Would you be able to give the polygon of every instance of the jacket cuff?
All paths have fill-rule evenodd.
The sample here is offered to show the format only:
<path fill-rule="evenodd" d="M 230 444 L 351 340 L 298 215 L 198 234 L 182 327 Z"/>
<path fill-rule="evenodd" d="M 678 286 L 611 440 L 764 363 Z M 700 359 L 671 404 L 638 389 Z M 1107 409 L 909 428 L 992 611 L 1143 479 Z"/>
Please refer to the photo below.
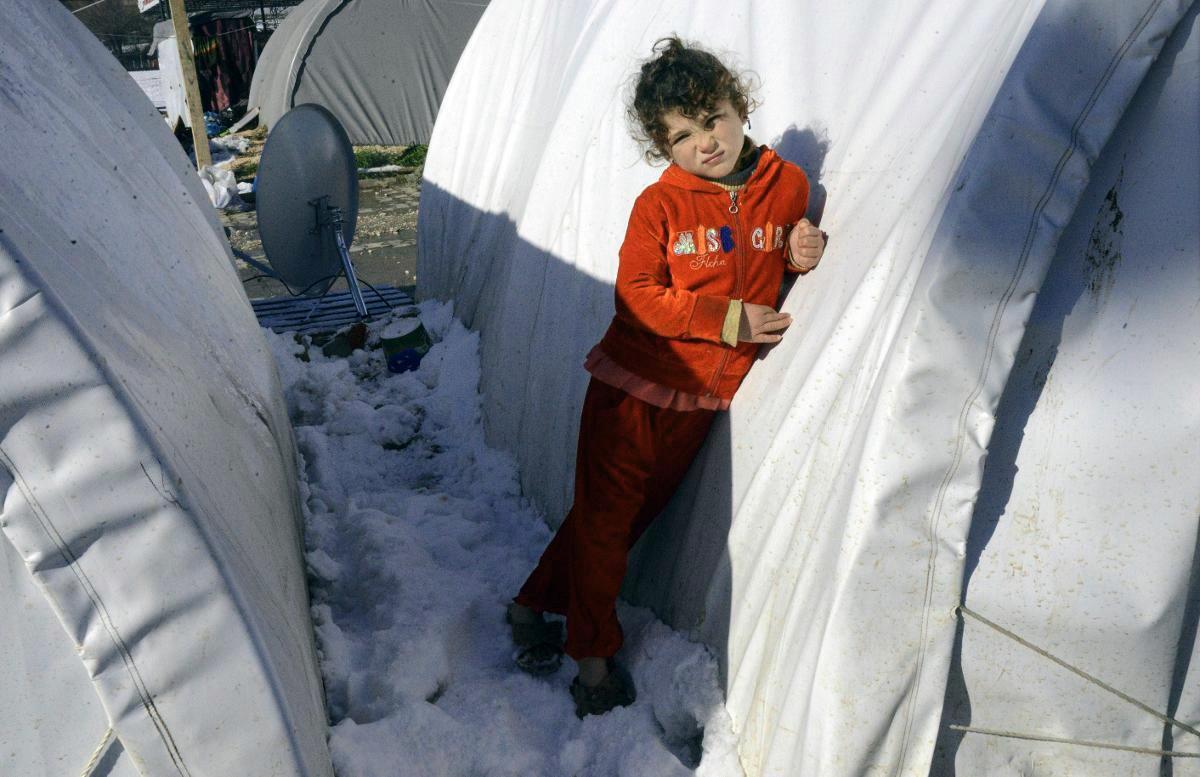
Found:
<path fill-rule="evenodd" d="M 722 342 L 722 332 L 729 306 L 730 298 L 721 296 L 697 296 L 688 328 L 691 337 L 715 342 Z"/>
<path fill-rule="evenodd" d="M 721 332 L 721 339 L 727 346 L 736 347 L 738 343 L 738 336 L 740 328 L 740 324 L 743 308 L 743 301 L 738 299 L 731 299 L 730 301 Z"/>

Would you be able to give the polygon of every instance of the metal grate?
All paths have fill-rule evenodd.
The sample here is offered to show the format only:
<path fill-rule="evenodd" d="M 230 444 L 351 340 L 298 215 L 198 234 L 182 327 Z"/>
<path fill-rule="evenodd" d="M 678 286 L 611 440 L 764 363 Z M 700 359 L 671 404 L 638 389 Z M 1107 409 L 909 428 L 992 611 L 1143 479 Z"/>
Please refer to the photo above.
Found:
<path fill-rule="evenodd" d="M 284 296 L 272 298 L 251 300 L 252 307 L 261 326 L 280 332 L 287 331 L 308 334 L 319 332 L 331 332 L 359 320 L 350 291 L 325 294 L 321 298 Z M 407 292 L 391 286 L 379 286 L 376 291 L 364 290 L 364 297 L 370 318 L 387 314 L 390 309 L 414 304 Z"/>
<path fill-rule="evenodd" d="M 215 11 L 245 10 L 258 11 L 262 10 L 268 13 L 277 13 L 279 9 L 297 5 L 303 0 L 185 0 L 186 9 L 189 13 Z"/>

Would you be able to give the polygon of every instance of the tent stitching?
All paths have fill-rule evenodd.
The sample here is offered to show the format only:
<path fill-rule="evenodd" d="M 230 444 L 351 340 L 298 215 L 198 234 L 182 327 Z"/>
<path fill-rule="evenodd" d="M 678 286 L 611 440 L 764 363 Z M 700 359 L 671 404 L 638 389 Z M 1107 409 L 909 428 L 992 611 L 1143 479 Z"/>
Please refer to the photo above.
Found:
<path fill-rule="evenodd" d="M 1028 263 L 1039 221 L 1053 194 L 1064 169 L 1078 146 L 1081 129 L 1113 76 L 1119 64 L 1123 62 L 1133 44 L 1162 4 L 1163 0 L 1153 0 L 1110 61 L 1073 124 L 1067 145 L 1052 173 L 1045 190 L 1033 210 L 1021 253 L 1009 285 L 1001 297 L 989 331 L 976 385 L 965 401 L 959 415 L 955 451 L 935 498 L 928 537 L 930 545 L 915 678 L 910 689 L 900 755 L 897 761 L 897 771 L 905 763 L 910 743 L 916 705 L 924 671 L 937 560 L 937 536 L 946 496 L 961 463 L 965 448 L 967 420 L 971 409 L 982 392 L 989 372 L 1001 321 Z"/>
<path fill-rule="evenodd" d="M 181 775 L 190 775 L 167 724 L 158 710 L 153 697 L 143 679 L 131 652 L 110 616 L 102 598 L 80 566 L 79 560 L 71 550 L 26 482 L 24 477 L 6 452 L 0 447 L 0 461 L 12 474 L 14 484 L 18 487 L 46 536 L 55 546 L 93 605 L 95 612 L 122 660 L 145 709 L 165 746 L 168 754 Z"/>
<path fill-rule="evenodd" d="M 173 460 L 186 467 L 186 459 L 173 441 L 168 441 L 169 451 L 174 457 L 166 457 L 163 444 L 153 442 L 150 435 L 150 424 L 157 424 L 155 417 L 148 404 L 135 392 L 133 387 L 112 372 L 106 362 L 99 361 L 93 366 L 107 377 L 114 397 L 128 409 L 131 422 L 148 435 L 146 441 L 163 470 L 168 469 L 168 462 Z M 123 657 L 127 657 L 135 677 L 135 682 L 144 703 L 149 699 L 148 712 L 153 707 L 152 717 L 161 736 L 165 735 L 164 742 L 168 743 L 168 751 L 173 761 L 177 761 L 177 768 L 190 777 L 190 772 L 183 762 L 170 730 L 163 721 L 159 728 L 157 707 L 153 705 L 153 696 L 144 682 L 123 639 L 113 626 L 109 630 Z M 48 289 L 31 264 L 18 259 L 17 263 L 22 264 L 26 273 L 35 280 L 35 285 L 41 286 L 48 304 L 58 309 L 62 323 L 70 328 L 82 342 L 90 342 L 89 335 L 76 319 Z M 302 750 L 296 738 L 298 727 L 293 720 L 293 710 L 284 703 L 277 685 L 271 684 L 270 690 L 280 712 L 288 722 L 285 732 L 289 747 L 299 758 Z M 231 583 L 226 569 L 219 567 L 218 572 L 239 613 L 248 614 L 249 608 L 236 588 Z M 252 636 L 250 642 L 256 654 L 263 656 L 265 638 L 253 621 L 248 618 L 245 623 Z M 169 499 L 155 486 L 164 501 L 182 510 L 193 509 L 190 504 L 185 504 L 187 497 L 181 492 L 173 499 Z M 88 580 L 86 587 L 90 597 L 103 611 L 106 625 L 110 624 L 108 613 L 99 596 Z M 208 547 L 213 548 L 213 541 L 206 528 L 209 521 L 199 521 L 194 525 Z M 250 401 L 252 406 L 259 418 L 263 418 L 264 412 L 257 402 Z M 245 392 L 237 391 L 240 398 L 249 399 Z M 16 257 L 16 247 L 12 246 L 9 251 Z M 70 562 L 73 569 L 79 569 L 72 558 Z M 188 467 L 187 474 L 195 476 L 195 472 Z M 62 551 L 66 549 L 62 543 L 56 542 Z M 5 463 L 6 457 L 0 456 L 0 464 Z M 152 478 L 146 473 L 151 485 L 155 485 Z M 15 467 L 10 467 L 15 479 L 16 473 Z M 187 179 L 198 185 L 198 179 Z M 30 491 L 28 499 L 34 504 Z M 272 675 L 275 671 L 273 667 L 268 670 Z M 44 520 L 49 523 L 48 514 Z M 205 513 L 206 518 L 213 519 Z M 200 507 L 193 508 L 202 511 Z"/>

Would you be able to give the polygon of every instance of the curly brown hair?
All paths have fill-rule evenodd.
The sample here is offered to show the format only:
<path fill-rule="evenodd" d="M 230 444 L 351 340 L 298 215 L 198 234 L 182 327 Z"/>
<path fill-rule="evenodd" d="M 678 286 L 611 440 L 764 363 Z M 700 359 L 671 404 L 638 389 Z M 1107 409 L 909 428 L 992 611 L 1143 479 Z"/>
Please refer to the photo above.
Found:
<path fill-rule="evenodd" d="M 684 41 L 673 35 L 657 40 L 653 47 L 654 55 L 640 66 L 633 89 L 633 98 L 627 109 L 627 114 L 635 139 L 645 147 L 645 158 L 650 162 L 668 160 L 667 129 L 663 118 L 674 110 L 688 118 L 694 118 L 713 109 L 722 100 L 727 98 L 743 120 L 758 106 L 752 95 L 751 78 L 730 69 L 716 56 L 693 43 Z"/>

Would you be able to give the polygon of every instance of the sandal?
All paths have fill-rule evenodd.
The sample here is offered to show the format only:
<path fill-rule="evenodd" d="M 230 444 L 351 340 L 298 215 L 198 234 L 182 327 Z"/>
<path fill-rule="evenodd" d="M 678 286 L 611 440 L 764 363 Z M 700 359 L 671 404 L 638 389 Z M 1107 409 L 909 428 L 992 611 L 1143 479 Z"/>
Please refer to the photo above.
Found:
<path fill-rule="evenodd" d="M 631 705 L 636 699 L 636 691 L 631 677 L 625 669 L 609 659 L 609 673 L 599 684 L 593 687 L 584 685 L 577 675 L 570 687 L 570 692 L 575 704 L 577 718 L 582 719 L 588 715 L 597 715 L 605 713 L 619 706 L 623 707 Z"/>
<path fill-rule="evenodd" d="M 548 675 L 557 672 L 563 662 L 564 653 L 561 645 L 549 642 L 544 642 L 529 646 L 518 651 L 514 658 L 516 665 L 523 671 L 531 675 L 538 676 Z"/>
<path fill-rule="evenodd" d="M 513 642 L 519 647 L 526 648 L 539 644 L 550 642 L 561 644 L 563 640 L 562 622 L 558 621 L 549 621 L 541 620 L 530 622 L 518 622 L 513 619 L 512 610 L 515 605 L 510 604 L 506 610 L 505 621 L 511 628 Z"/>
<path fill-rule="evenodd" d="M 537 676 L 552 674 L 560 668 L 563 660 L 563 634 L 562 623 L 557 621 L 514 622 L 511 603 L 506 613 L 506 621 L 511 627 L 513 643 L 519 648 L 513 659 L 521 670 L 529 674 Z"/>

